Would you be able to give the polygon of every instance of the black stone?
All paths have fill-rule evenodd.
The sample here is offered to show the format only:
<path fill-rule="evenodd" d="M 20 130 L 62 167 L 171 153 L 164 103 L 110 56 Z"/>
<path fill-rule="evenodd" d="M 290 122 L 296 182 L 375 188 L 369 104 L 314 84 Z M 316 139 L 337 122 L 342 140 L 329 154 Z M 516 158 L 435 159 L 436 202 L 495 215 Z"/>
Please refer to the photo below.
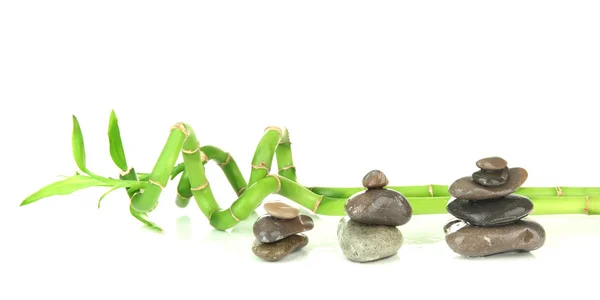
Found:
<path fill-rule="evenodd" d="M 500 186 L 504 184 L 508 181 L 509 175 L 509 168 L 505 167 L 504 169 L 491 171 L 483 170 L 478 171 L 472 174 L 472 179 L 479 184 L 483 186 L 491 187 L 495 187 Z"/>
<path fill-rule="evenodd" d="M 463 199 L 452 199 L 447 205 L 446 210 L 452 215 L 457 218 L 465 221 L 472 225 L 479 226 L 498 226 L 513 223 L 529 215 L 533 210 L 533 202 L 528 198 L 520 195 L 512 194 L 501 198 L 476 201 L 472 201 Z"/>

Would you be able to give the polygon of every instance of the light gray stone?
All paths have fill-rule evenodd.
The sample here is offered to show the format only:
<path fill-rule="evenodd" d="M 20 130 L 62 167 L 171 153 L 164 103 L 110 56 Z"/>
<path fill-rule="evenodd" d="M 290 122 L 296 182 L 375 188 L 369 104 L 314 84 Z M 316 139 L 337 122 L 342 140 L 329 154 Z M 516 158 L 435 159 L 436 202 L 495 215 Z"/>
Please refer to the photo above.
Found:
<path fill-rule="evenodd" d="M 344 216 L 339 222 L 337 232 L 338 242 L 345 256 L 350 260 L 356 262 L 370 262 L 390 257 L 397 254 L 403 243 L 403 236 L 400 230 L 396 226 L 362 224 Z"/>

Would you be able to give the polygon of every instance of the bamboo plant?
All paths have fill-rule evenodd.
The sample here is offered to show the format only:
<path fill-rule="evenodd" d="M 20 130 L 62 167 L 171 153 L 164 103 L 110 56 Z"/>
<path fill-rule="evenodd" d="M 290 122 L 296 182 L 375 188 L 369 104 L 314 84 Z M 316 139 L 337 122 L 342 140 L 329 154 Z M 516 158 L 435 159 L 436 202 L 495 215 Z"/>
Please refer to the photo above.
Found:
<path fill-rule="evenodd" d="M 72 150 L 78 170 L 76 174 L 45 186 L 29 196 L 21 202 L 23 206 L 51 196 L 67 195 L 89 187 L 100 186 L 109 188 L 99 199 L 98 208 L 105 196 L 114 191 L 123 188 L 129 198 L 131 215 L 149 227 L 161 231 L 160 227 L 149 220 L 148 213 L 156 209 L 163 189 L 179 175 L 175 205 L 185 208 L 193 198 L 199 208 L 215 229 L 226 230 L 246 219 L 259 207 L 265 198 L 272 194 L 277 194 L 289 199 L 319 215 L 336 216 L 345 216 L 344 205 L 349 197 L 365 189 L 361 187 L 306 187 L 297 182 L 296 168 L 293 163 L 291 144 L 288 130 L 275 127 L 267 127 L 255 150 L 251 165 L 251 172 L 248 182 L 243 176 L 236 161 L 229 153 L 209 144 L 202 147 L 192 127 L 184 123 L 177 123 L 172 126 L 166 142 L 155 164 L 150 173 L 138 173 L 127 161 L 116 114 L 112 110 L 109 119 L 108 134 L 111 158 L 119 172 L 118 178 L 107 177 L 91 172 L 86 165 L 86 154 L 82 130 L 78 119 L 73 115 Z M 534 203 L 535 209 L 532 214 L 600 214 L 600 187 L 522 187 L 514 193 L 529 197 Z M 447 201 L 451 199 L 447 185 L 423 185 L 419 186 L 387 186 L 406 196 L 413 209 L 413 214 L 445 214 Z M 205 164 L 211 161 L 218 163 L 238 197 L 229 208 L 222 208 L 217 202 L 205 173 Z M 277 164 L 277 175 L 271 172 L 275 160 Z M 183 161 L 177 164 L 181 155 Z"/>

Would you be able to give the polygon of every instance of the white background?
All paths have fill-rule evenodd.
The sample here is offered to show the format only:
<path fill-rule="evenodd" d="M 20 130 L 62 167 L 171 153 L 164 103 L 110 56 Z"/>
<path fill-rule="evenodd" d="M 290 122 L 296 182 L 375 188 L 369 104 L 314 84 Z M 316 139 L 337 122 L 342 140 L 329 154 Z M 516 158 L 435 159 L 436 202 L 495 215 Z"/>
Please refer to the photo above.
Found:
<path fill-rule="evenodd" d="M 174 206 L 175 183 L 168 186 L 151 218 L 167 230 L 163 236 L 147 231 L 129 215 L 125 192 L 110 194 L 99 211 L 95 203 L 105 189 L 91 189 L 68 196 L 49 198 L 22 208 L 19 202 L 39 188 L 75 171 L 70 146 L 72 113 L 79 118 L 84 134 L 90 169 L 106 176 L 118 175 L 109 155 L 106 132 L 110 110 L 115 109 L 119 118 L 128 161 L 139 170 L 149 172 L 156 161 L 173 123 L 183 121 L 194 127 L 202 145 L 214 145 L 232 153 L 248 179 L 253 152 L 267 125 L 285 126 L 290 129 L 299 182 L 308 186 L 359 186 L 364 173 L 375 168 L 385 171 L 392 185 L 447 184 L 474 171 L 477 158 L 497 154 L 530 172 L 525 186 L 600 186 L 597 105 L 600 95 L 600 4 L 596 1 L 517 1 L 3 1 L 0 5 L 0 88 L 3 162 L 0 174 L 4 193 L 0 197 L 0 299 L 109 299 L 128 296 L 142 299 L 223 298 L 287 296 L 321 298 L 327 290 L 335 297 L 361 296 L 407 299 L 434 295 L 463 298 L 542 294 L 589 295 L 595 284 L 600 246 L 600 219 L 592 216 L 534 216 L 547 228 L 547 245 L 528 256 L 503 256 L 486 259 L 462 259 L 450 251 L 443 240 L 442 227 L 449 215 L 418 216 L 401 228 L 406 240 L 397 257 L 369 265 L 347 262 L 337 245 L 334 229 L 338 218 L 316 218 L 316 228 L 308 234 L 311 243 L 302 251 L 277 264 L 262 262 L 251 254 L 251 220 L 227 232 L 214 232 L 193 202 L 186 210 Z M 207 171 L 217 197 L 224 208 L 236 198 L 218 167 L 209 163 Z"/>

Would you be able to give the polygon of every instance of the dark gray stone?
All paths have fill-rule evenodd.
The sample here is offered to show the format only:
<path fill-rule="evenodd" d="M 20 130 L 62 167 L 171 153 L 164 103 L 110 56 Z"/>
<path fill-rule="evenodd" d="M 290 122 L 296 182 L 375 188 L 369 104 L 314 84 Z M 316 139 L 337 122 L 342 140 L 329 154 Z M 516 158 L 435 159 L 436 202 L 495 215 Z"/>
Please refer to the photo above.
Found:
<path fill-rule="evenodd" d="M 450 186 L 448 190 L 451 195 L 456 198 L 460 198 L 470 200 L 483 200 L 503 197 L 513 193 L 518 190 L 518 188 L 522 186 L 528 177 L 528 172 L 522 168 L 510 168 L 508 180 L 504 185 L 495 187 L 489 187 L 483 186 L 473 181 L 471 176 L 464 177 L 457 180 Z"/>
<path fill-rule="evenodd" d="M 256 239 L 262 243 L 273 243 L 295 234 L 305 232 L 313 229 L 314 225 L 313 219 L 306 215 L 300 215 L 292 219 L 281 219 L 267 214 L 262 216 L 257 219 L 253 226 L 253 232 Z"/>
<path fill-rule="evenodd" d="M 534 206 L 532 201 L 528 198 L 520 195 L 513 194 L 500 198 L 476 201 L 461 199 L 452 199 L 448 204 L 446 208 L 450 214 L 457 218 L 465 221 L 472 225 L 481 226 L 498 226 L 513 223 L 529 215 L 532 211 Z"/>
<path fill-rule="evenodd" d="M 252 246 L 252 250 L 255 255 L 267 261 L 278 261 L 282 259 L 292 253 L 297 251 L 301 249 L 307 245 L 309 240 L 307 236 L 302 234 L 296 234 L 285 238 L 273 243 L 262 243 L 258 240 L 255 240 Z"/>
<path fill-rule="evenodd" d="M 509 175 L 509 170 L 507 166 L 506 168 L 499 170 L 490 171 L 482 170 L 472 173 L 472 179 L 477 183 L 484 186 L 491 187 L 495 187 L 500 186 L 504 184 L 508 181 Z"/>
<path fill-rule="evenodd" d="M 406 198 L 398 192 L 387 189 L 373 189 L 360 192 L 349 198 L 345 206 L 346 214 L 352 219 L 358 222 L 365 224 L 381 225 L 398 226 L 406 224 L 412 217 L 412 208 Z"/>
<path fill-rule="evenodd" d="M 503 169 L 508 166 L 507 165 L 507 161 L 500 157 L 490 157 L 486 158 L 483 158 L 476 162 L 476 166 L 481 169 L 484 170 L 488 170 L 490 171 Z"/>
<path fill-rule="evenodd" d="M 389 182 L 385 174 L 382 172 L 378 170 L 373 170 L 366 174 L 363 178 L 362 183 L 365 188 L 372 189 L 376 189 L 383 188 L 389 184 Z"/>
<path fill-rule="evenodd" d="M 544 228 L 538 223 L 532 220 L 523 219 L 513 223 L 504 226 L 484 227 L 470 225 L 461 220 L 452 220 L 444 226 L 446 244 L 456 253 L 468 257 L 481 257 L 510 252 L 530 252 L 540 248 L 545 244 L 546 234 Z"/>

